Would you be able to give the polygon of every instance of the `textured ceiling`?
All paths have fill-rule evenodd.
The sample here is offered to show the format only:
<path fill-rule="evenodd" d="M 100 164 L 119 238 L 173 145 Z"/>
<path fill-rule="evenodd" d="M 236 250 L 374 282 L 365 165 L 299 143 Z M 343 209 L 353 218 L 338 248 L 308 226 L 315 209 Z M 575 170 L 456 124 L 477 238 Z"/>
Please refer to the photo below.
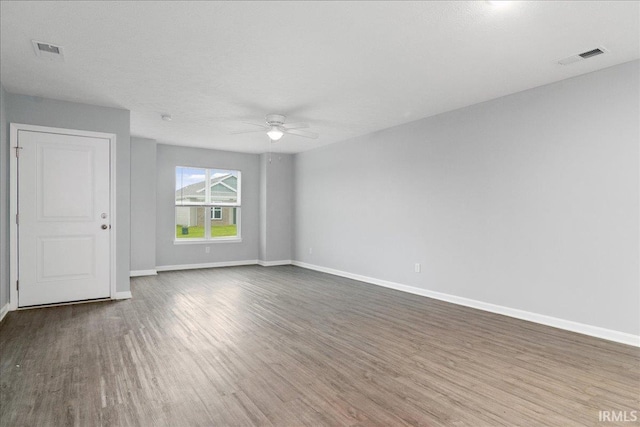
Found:
<path fill-rule="evenodd" d="M 639 58 L 639 2 L 513 2 L 497 8 L 488 2 L 195 2 L 144 1 L 98 2 L 5 2 L 1 3 L 0 76 L 2 85 L 10 92 L 130 109 L 132 135 L 156 139 L 162 143 L 249 152 L 299 152 L 443 112 Z M 230 131 L 243 129 L 242 121 L 261 123 L 266 113 L 283 113 L 292 121 L 306 121 L 321 138 L 313 140 L 287 135 L 271 147 L 265 134 L 229 135 Z M 34 39 L 64 46 L 66 62 L 48 62 L 35 57 L 30 40 Z M 610 53 L 564 67 L 557 64 L 557 60 L 599 46 L 607 47 Z M 171 113 L 173 122 L 161 121 L 161 113 Z"/>

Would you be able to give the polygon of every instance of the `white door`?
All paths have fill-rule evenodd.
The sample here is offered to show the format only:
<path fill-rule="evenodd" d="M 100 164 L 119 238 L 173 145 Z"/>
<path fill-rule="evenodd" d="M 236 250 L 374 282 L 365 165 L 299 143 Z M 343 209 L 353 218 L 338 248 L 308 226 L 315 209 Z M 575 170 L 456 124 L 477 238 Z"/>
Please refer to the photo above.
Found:
<path fill-rule="evenodd" d="M 19 307 L 110 297 L 110 155 L 109 139 L 42 132 L 19 130 L 18 135 L 19 156 L 18 161 L 18 303 Z"/>

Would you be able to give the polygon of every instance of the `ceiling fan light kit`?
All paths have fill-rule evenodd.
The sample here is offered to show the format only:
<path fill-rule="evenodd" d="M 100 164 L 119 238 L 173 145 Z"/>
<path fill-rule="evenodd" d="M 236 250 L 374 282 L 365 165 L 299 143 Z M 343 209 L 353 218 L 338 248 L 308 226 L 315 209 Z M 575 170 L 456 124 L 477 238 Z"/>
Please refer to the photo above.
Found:
<path fill-rule="evenodd" d="M 299 130 L 310 126 L 306 123 L 293 123 L 285 124 L 286 116 L 279 114 L 269 114 L 265 116 L 266 125 L 246 122 L 244 123 L 261 128 L 259 129 L 243 130 L 230 133 L 235 134 L 239 134 L 259 132 L 265 132 L 272 142 L 278 141 L 286 134 L 296 135 L 308 138 L 316 139 L 318 138 L 318 134 L 314 132 Z"/>
<path fill-rule="evenodd" d="M 272 126 L 270 130 L 266 132 L 268 133 L 267 134 L 272 141 L 277 141 L 283 137 L 284 133 L 275 126 Z"/>

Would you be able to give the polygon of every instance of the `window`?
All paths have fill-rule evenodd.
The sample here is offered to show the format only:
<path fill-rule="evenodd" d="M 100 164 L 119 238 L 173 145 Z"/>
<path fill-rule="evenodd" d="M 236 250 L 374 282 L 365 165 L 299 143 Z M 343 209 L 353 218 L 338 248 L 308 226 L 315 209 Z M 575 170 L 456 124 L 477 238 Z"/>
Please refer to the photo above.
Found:
<path fill-rule="evenodd" d="M 222 220 L 222 208 L 220 207 L 212 207 L 211 210 L 211 219 L 214 220 Z"/>
<path fill-rule="evenodd" d="M 179 242 L 240 240 L 241 183 L 241 172 L 233 170 L 211 169 L 178 166 L 176 170 L 175 197 L 175 241 Z"/>

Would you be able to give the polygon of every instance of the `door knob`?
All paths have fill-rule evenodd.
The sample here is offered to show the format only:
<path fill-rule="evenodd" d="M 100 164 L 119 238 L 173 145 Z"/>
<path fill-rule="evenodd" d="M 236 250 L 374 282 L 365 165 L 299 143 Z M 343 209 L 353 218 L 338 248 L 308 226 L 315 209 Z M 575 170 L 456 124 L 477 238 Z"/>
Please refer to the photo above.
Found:
<path fill-rule="evenodd" d="M 103 223 L 101 227 L 104 231 L 105 230 L 108 228 L 108 225 L 104 224 Z"/>

